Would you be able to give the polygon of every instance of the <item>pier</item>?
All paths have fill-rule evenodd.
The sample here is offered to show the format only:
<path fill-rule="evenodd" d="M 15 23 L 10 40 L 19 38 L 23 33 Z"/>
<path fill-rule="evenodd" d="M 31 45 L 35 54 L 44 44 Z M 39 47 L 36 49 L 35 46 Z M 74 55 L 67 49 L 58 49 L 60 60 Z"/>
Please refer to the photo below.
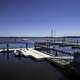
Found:
<path fill-rule="evenodd" d="M 48 55 L 38 51 L 31 48 L 25 49 L 26 48 L 22 49 L 14 49 L 16 50 L 15 53 L 16 51 L 15 55 L 17 52 L 18 51 L 22 52 L 20 53 L 27 57 L 28 56 L 30 56 L 36 59 L 37 60 L 43 60 L 47 58 L 51 58 L 52 57 Z"/>
<path fill-rule="evenodd" d="M 65 67 L 63 66 L 70 64 L 70 62 L 72 62 L 74 58 L 73 56 L 54 56 L 56 55 L 52 56 L 48 54 L 46 54 L 42 52 L 35 50 L 32 48 L 26 48 L 28 49 L 24 48 L 16 48 L 14 49 L 9 49 L 9 51 L 14 51 L 14 54 L 18 56 L 20 55 L 24 55 L 26 57 L 31 57 L 35 59 L 37 61 L 41 61 L 45 60 L 52 63 L 57 65 L 61 67 Z M 0 49 L 0 53 L 2 50 L 3 49 Z M 7 51 L 7 49 L 4 50 Z"/>

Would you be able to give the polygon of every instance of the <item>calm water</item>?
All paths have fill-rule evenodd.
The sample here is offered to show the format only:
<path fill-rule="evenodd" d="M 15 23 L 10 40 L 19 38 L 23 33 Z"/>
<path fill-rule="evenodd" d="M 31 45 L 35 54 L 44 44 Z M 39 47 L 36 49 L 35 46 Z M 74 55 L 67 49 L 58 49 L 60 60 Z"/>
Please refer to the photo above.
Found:
<path fill-rule="evenodd" d="M 9 42 L 9 48 L 25 48 L 26 46 L 26 44 L 22 43 L 18 43 L 10 44 Z M 34 43 L 28 43 L 28 45 L 27 45 L 29 48 L 34 47 Z M 0 48 L 4 48 L 2 49 L 6 48 L 7 45 L 5 44 L 0 44 Z"/>
<path fill-rule="evenodd" d="M 6 54 L 3 53 L 0 53 L 0 80 L 6 80 L 4 79 L 9 80 L 13 80 L 11 79 L 16 80 L 68 80 L 66 79 L 65 78 L 65 77 L 63 73 L 61 72 L 56 68 L 50 64 L 46 61 L 44 61 L 38 62 L 32 59 L 33 58 L 28 58 L 20 57 L 22 58 L 18 57 L 15 57 L 13 53 L 8 54 L 4 53 Z"/>

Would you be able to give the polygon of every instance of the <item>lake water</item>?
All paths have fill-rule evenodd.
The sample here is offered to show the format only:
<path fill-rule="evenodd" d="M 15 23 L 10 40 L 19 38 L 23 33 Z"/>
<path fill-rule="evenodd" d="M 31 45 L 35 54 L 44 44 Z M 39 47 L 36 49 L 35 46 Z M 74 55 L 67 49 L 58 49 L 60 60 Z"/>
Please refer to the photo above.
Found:
<path fill-rule="evenodd" d="M 15 57 L 14 53 L 8 53 L 10 54 L 4 53 L 0 53 L 0 80 L 5 80 L 5 79 L 10 80 L 14 79 L 12 80 L 67 80 L 62 71 L 58 68 L 53 65 L 52 65 L 46 61 L 36 62 L 38 61 L 32 60 L 34 59 L 27 57 L 29 58 L 19 57 Z M 27 46 L 24 44 L 19 43 L 19 44 L 17 43 L 15 44 L 9 44 L 9 48 L 19 48 L 17 47 L 21 48 L 19 47 L 23 48 Z M 34 43 L 28 43 L 28 47 L 32 47 L 32 48 L 34 47 Z M 4 48 L 2 49 L 6 48 L 6 44 L 0 44 L 0 48 Z M 47 51 L 50 52 L 52 54 L 56 52 L 53 51 Z"/>
<path fill-rule="evenodd" d="M 12 43 L 14 44 L 9 43 L 9 48 L 26 48 L 26 44 L 22 43 Z M 34 47 L 34 43 L 28 43 L 28 48 L 33 48 Z M 7 47 L 7 44 L 0 44 L 0 48 L 4 49 L 5 48 Z"/>
<path fill-rule="evenodd" d="M 14 53 L 10 53 L 8 54 L 4 53 L 0 53 L 0 80 L 6 80 L 4 79 L 9 80 L 67 80 L 64 75 L 59 69 L 54 66 L 53 66 L 46 61 L 44 61 L 38 62 L 34 60 L 31 58 L 17 57 L 14 56 Z"/>

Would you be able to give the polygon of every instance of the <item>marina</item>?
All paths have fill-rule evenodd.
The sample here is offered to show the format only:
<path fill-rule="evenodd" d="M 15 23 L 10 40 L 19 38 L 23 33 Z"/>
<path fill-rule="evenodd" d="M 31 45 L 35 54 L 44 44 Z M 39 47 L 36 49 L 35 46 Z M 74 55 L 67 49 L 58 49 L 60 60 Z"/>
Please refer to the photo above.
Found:
<path fill-rule="evenodd" d="M 15 43 L 15 40 L 11 41 L 5 41 L 5 39 L 3 44 L 3 41 L 0 45 L 1 46 L 2 44 L 2 47 L 0 47 L 0 56 L 4 56 L 3 59 L 6 55 L 6 59 L 10 60 L 11 58 L 9 57 L 12 57 L 12 59 L 15 58 L 17 58 L 13 60 L 16 61 L 16 59 L 19 59 L 22 63 L 22 59 L 25 59 L 25 61 L 28 59 L 30 59 L 38 64 L 40 63 L 44 63 L 45 62 L 51 66 L 59 69 L 62 74 L 64 75 L 63 77 L 67 79 L 64 79 L 64 80 L 68 79 L 66 80 L 69 80 L 70 75 L 74 74 L 73 72 L 75 69 L 75 67 L 73 66 L 75 58 L 74 53 L 75 55 L 75 51 L 74 48 L 73 50 L 71 46 L 67 46 L 61 47 L 59 45 L 55 45 L 51 43 L 47 43 L 45 40 L 44 45 L 42 41 L 42 44 L 40 40 L 40 42 L 38 41 L 36 46 L 35 42 L 36 44 L 36 41 L 32 42 L 32 41 L 30 42 L 29 40 L 29 42 L 21 40 L 20 42 L 20 39 L 18 43 L 17 39 Z M 33 46 L 32 47 L 30 46 L 29 45 L 29 44 Z M 68 73 L 68 72 L 70 72 L 69 76 Z M 78 51 L 77 49 L 76 52 Z M 5 43 L 5 47 L 4 45 Z"/>
<path fill-rule="evenodd" d="M 80 80 L 80 0 L 0 0 L 0 80 L 46 80 Z"/>

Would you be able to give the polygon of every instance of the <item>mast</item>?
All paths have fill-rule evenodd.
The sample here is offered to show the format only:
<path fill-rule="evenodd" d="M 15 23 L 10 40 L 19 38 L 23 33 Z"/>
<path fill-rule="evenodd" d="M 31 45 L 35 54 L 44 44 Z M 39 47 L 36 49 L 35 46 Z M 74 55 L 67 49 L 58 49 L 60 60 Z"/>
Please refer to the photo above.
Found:
<path fill-rule="evenodd" d="M 53 29 L 51 29 L 51 43 L 53 43 Z"/>

